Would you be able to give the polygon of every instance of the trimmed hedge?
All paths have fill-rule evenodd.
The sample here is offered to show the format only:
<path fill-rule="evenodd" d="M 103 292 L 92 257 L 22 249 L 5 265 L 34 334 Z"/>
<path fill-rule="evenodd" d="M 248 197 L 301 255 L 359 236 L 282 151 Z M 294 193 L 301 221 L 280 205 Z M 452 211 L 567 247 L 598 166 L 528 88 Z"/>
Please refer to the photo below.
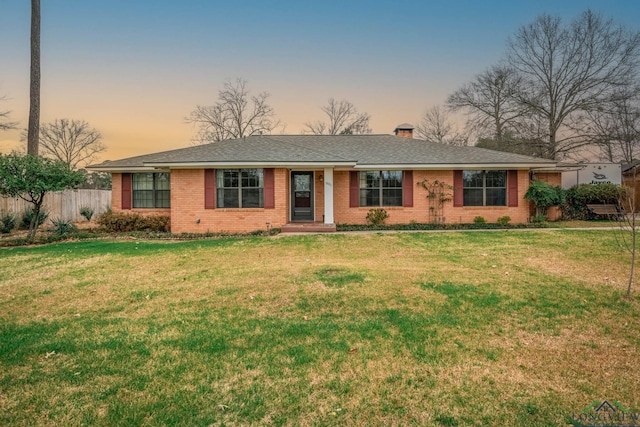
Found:
<path fill-rule="evenodd" d="M 96 221 L 106 232 L 130 232 L 134 231 L 157 232 L 170 232 L 170 217 L 166 215 L 158 215 L 144 216 L 134 213 L 123 213 L 105 212 L 98 217 Z"/>

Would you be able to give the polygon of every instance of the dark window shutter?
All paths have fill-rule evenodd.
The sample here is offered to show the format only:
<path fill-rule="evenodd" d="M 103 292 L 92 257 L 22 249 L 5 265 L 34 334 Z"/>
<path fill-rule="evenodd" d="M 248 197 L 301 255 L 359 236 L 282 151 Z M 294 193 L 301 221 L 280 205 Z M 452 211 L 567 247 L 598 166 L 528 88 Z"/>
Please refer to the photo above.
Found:
<path fill-rule="evenodd" d="M 359 207 L 359 172 L 355 171 L 350 171 L 350 202 L 349 207 Z"/>
<path fill-rule="evenodd" d="M 205 202 L 205 209 L 216 209 L 216 169 L 204 169 L 204 188 L 205 192 L 204 196 Z"/>
<path fill-rule="evenodd" d="M 413 207 L 413 170 L 406 170 L 403 174 L 403 207 Z"/>
<path fill-rule="evenodd" d="M 121 178 L 121 184 L 122 188 L 121 195 L 121 209 L 132 209 L 132 173 L 122 173 Z"/>
<path fill-rule="evenodd" d="M 453 181 L 454 193 L 453 197 L 454 207 L 462 207 L 464 204 L 464 194 L 463 175 L 463 171 L 459 170 L 454 170 L 453 173 L 454 174 Z"/>
<path fill-rule="evenodd" d="M 508 207 L 518 207 L 518 170 L 509 170 L 507 173 L 507 178 L 508 192 L 507 196 L 508 202 Z"/>
<path fill-rule="evenodd" d="M 264 209 L 275 209 L 275 174 L 273 168 L 264 168 Z"/>

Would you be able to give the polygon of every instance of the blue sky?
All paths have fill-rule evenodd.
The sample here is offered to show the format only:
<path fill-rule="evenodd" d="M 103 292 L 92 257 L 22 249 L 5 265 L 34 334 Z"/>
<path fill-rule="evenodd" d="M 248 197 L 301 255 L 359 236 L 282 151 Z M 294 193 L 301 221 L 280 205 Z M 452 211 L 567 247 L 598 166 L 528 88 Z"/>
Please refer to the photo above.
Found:
<path fill-rule="evenodd" d="M 320 108 L 331 97 L 348 99 L 370 115 L 374 133 L 390 133 L 399 122 L 415 123 L 426 108 L 443 103 L 451 92 L 503 57 L 508 36 L 543 12 L 571 19 L 589 7 L 634 30 L 640 29 L 640 0 L 580 1 L 327 1 L 317 2 L 285 1 L 202 1 L 42 0 L 42 122 L 64 117 L 85 120 L 102 132 L 104 143 L 110 148 L 101 159 L 112 159 L 186 146 L 195 130 L 183 120 L 196 105 L 213 103 L 225 79 L 245 78 L 253 92 L 267 91 L 278 118 L 286 124 L 285 133 L 300 133 L 305 122 L 322 119 Z M 0 109 L 12 111 L 12 117 L 26 127 L 28 107 L 30 1 L 24 0 L 0 0 L 0 95 L 7 96 Z M 0 151 L 6 152 L 18 145 L 19 132 L 0 132 Z"/>

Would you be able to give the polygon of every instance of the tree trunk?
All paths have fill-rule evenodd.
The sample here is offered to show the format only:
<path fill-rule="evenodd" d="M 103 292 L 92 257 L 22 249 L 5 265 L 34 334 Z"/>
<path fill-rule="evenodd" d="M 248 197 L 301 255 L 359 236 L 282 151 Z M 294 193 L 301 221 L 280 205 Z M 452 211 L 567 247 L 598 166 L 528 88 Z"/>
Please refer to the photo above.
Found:
<path fill-rule="evenodd" d="M 549 126 L 549 142 L 547 150 L 547 158 L 548 158 L 552 160 L 556 160 L 557 152 L 556 131 L 553 125 L 551 123 Z"/>
<path fill-rule="evenodd" d="M 34 239 L 38 225 L 38 221 L 40 212 L 40 205 L 34 205 L 32 218 L 30 223 L 28 233 L 26 238 L 30 240 Z"/>
<path fill-rule="evenodd" d="M 40 97 L 40 82 L 41 78 L 40 67 L 40 0 L 31 0 L 31 59 L 30 82 L 30 104 L 27 145 L 27 154 L 38 155 L 39 135 Z"/>
<path fill-rule="evenodd" d="M 635 213 L 632 217 L 633 224 L 632 227 L 632 236 L 631 259 L 631 265 L 629 277 L 628 286 L 626 294 L 626 299 L 630 298 L 632 283 L 633 283 L 635 263 L 636 251 L 637 226 L 635 223 Z"/>
<path fill-rule="evenodd" d="M 30 240 L 34 239 L 37 231 L 39 219 L 40 214 L 44 200 L 45 193 L 41 193 L 38 198 L 34 200 L 33 207 L 33 215 L 29 226 L 29 230 L 26 238 Z"/>

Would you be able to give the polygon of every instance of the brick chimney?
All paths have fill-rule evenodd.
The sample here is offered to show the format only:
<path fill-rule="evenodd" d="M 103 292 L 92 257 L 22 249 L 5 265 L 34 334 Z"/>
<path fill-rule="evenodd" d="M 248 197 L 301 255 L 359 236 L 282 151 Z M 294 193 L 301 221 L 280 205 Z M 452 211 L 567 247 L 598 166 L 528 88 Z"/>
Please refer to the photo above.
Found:
<path fill-rule="evenodd" d="M 405 123 L 398 125 L 394 131 L 395 135 L 401 137 L 403 137 L 411 139 L 413 138 L 413 132 L 414 128 L 411 124 Z"/>

